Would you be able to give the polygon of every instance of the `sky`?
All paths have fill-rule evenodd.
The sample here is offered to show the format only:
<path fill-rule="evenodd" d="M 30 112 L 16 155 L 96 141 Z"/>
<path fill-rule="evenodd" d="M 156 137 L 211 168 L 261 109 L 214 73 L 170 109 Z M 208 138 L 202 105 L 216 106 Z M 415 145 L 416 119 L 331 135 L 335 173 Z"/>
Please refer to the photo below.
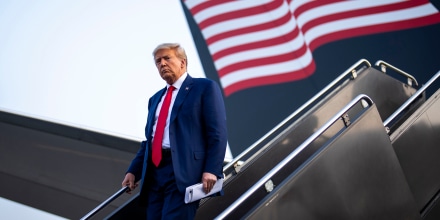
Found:
<path fill-rule="evenodd" d="M 0 110 L 91 130 L 135 140 L 143 140 L 147 113 L 148 98 L 166 85 L 160 77 L 154 64 L 152 52 L 159 43 L 180 43 L 185 49 L 188 57 L 188 73 L 194 77 L 205 77 L 179 0 L 77 0 L 71 1 L 49 0 L 0 0 Z M 7 209 L 12 212 L 0 212 L 0 219 L 48 219 L 48 216 L 36 214 L 35 210 L 24 207 L 0 198 L 0 210 Z M 49 219 L 58 219 L 51 215 Z M 17 216 L 18 209 L 22 215 Z"/>
<path fill-rule="evenodd" d="M 205 77 L 179 0 L 131 0 L 127 1 L 111 0 L 80 0 L 70 1 L 48 0 L 1 0 L 0 8 L 0 110 L 26 115 L 137 140 L 144 139 L 144 135 L 148 98 L 158 90 L 164 87 L 165 83 L 160 77 L 154 64 L 152 52 L 158 44 L 166 42 L 180 43 L 186 50 L 188 58 L 188 73 L 194 77 Z"/>

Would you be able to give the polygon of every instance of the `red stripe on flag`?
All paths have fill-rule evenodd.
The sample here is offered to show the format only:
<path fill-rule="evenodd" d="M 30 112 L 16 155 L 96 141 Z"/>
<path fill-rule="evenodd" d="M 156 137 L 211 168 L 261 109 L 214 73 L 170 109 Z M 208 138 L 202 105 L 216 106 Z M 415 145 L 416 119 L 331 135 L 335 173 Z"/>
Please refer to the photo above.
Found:
<path fill-rule="evenodd" d="M 415 19 L 405 20 L 397 22 L 388 23 L 376 25 L 362 27 L 349 29 L 343 31 L 335 32 L 321 36 L 315 39 L 311 42 L 309 46 L 311 51 L 313 51 L 318 47 L 324 44 L 334 41 L 358 36 L 387 32 L 402 30 L 406 29 L 420 27 L 440 23 L 440 15 L 438 13 L 427 17 L 423 17 Z"/>
<path fill-rule="evenodd" d="M 224 39 L 232 37 L 259 31 L 261 31 L 269 29 L 285 24 L 291 20 L 292 19 L 292 15 L 288 12 L 286 14 L 278 19 L 272 21 L 257 25 L 247 27 L 238 29 L 236 30 L 225 32 L 215 35 L 207 39 L 206 40 L 207 44 L 211 44 Z"/>
<path fill-rule="evenodd" d="M 303 69 L 291 72 L 287 72 L 282 74 L 279 74 L 272 76 L 259 77 L 241 81 L 233 84 L 223 89 L 226 97 L 238 91 L 258 86 L 270 85 L 289 82 L 303 79 L 308 77 L 313 74 L 316 68 L 314 61 L 312 61 L 308 66 L 303 68 Z"/>
<path fill-rule="evenodd" d="M 203 29 L 217 23 L 244 17 L 245 14 L 246 18 L 248 16 L 256 15 L 270 11 L 279 7 L 283 4 L 283 1 L 271 1 L 270 3 L 254 7 L 239 10 L 226 13 L 220 15 L 214 16 L 199 23 L 200 30 L 201 29 Z"/>
<path fill-rule="evenodd" d="M 406 9 L 418 6 L 425 4 L 424 2 L 418 1 L 405 1 L 405 2 L 388 5 L 378 6 L 369 8 L 361 9 L 350 11 L 343 12 L 329 15 L 320 17 L 317 19 L 312 20 L 308 22 L 301 27 L 302 32 L 306 33 L 307 31 L 316 26 L 321 24 L 344 19 L 356 17 L 360 16 L 369 15 L 399 10 Z"/>
<path fill-rule="evenodd" d="M 223 0 L 221 1 L 204 1 L 204 2 L 197 5 L 190 9 L 191 13 L 193 16 L 202 11 L 206 9 L 210 8 L 214 6 L 221 5 L 230 2 L 235 2 L 235 0 Z M 185 0 L 184 2 L 186 2 Z"/>
<path fill-rule="evenodd" d="M 267 47 L 273 46 L 285 43 L 290 41 L 298 37 L 299 33 L 299 29 L 295 27 L 295 29 L 288 33 L 284 35 L 274 38 L 262 41 L 261 41 L 250 43 L 228 48 L 220 51 L 214 54 L 212 54 L 213 60 L 217 60 L 225 56 L 231 55 L 232 54 L 249 50 Z"/>
<path fill-rule="evenodd" d="M 243 69 L 255 67 L 262 66 L 279 63 L 286 62 L 290 60 L 294 60 L 304 55 L 307 51 L 307 46 L 304 44 L 302 47 L 295 51 L 283 54 L 279 54 L 279 55 L 255 59 L 250 60 L 233 64 L 225 67 L 218 70 L 219 76 L 222 77 L 232 72 L 237 71 Z"/>

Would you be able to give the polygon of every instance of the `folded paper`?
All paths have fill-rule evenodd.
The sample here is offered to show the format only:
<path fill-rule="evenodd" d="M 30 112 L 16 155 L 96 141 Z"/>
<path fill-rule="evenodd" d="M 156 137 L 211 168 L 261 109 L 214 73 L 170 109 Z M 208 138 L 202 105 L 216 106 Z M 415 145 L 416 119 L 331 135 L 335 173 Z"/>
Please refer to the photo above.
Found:
<path fill-rule="evenodd" d="M 218 192 L 222 190 L 223 182 L 223 178 L 217 180 L 212 189 L 208 194 L 205 193 L 203 189 L 203 184 L 201 183 L 195 184 L 190 186 L 186 188 L 185 197 L 185 203 L 190 203 L 201 199 L 209 196 Z"/>

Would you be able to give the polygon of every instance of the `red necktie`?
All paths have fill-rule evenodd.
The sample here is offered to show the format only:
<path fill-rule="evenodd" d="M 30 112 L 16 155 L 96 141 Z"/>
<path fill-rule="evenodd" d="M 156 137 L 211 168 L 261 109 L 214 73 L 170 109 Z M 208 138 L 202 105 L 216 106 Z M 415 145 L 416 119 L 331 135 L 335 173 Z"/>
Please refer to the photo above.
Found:
<path fill-rule="evenodd" d="M 176 87 L 170 86 L 168 89 L 167 93 L 163 102 L 158 118 L 155 133 L 153 140 L 152 153 L 152 160 L 154 164 L 158 167 L 162 157 L 162 144 L 163 138 L 166 122 L 168 116 L 169 108 L 171 101 L 172 97 L 172 93 L 175 88 Z"/>

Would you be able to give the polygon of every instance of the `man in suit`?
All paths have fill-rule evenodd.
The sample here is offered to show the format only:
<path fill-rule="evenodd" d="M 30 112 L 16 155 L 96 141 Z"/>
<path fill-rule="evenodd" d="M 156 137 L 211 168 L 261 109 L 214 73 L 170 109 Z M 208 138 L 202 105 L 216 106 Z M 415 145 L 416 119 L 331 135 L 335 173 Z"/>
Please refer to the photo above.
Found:
<path fill-rule="evenodd" d="M 206 193 L 210 192 L 218 178 L 223 176 L 223 164 L 227 142 L 226 115 L 223 99 L 220 88 L 214 81 L 204 78 L 192 78 L 187 72 L 187 58 L 184 49 L 178 44 L 160 44 L 153 52 L 155 63 L 160 75 L 167 83 L 166 87 L 151 97 L 148 104 L 148 116 L 145 130 L 146 140 L 142 142 L 141 147 L 130 165 L 121 186 L 129 186 L 131 191 L 137 186 L 137 182 L 141 179 L 140 200 L 147 208 L 147 219 L 193 219 L 199 204 L 196 202 L 184 204 L 185 187 L 201 182 Z M 160 110 L 169 104 L 169 110 Z"/>

